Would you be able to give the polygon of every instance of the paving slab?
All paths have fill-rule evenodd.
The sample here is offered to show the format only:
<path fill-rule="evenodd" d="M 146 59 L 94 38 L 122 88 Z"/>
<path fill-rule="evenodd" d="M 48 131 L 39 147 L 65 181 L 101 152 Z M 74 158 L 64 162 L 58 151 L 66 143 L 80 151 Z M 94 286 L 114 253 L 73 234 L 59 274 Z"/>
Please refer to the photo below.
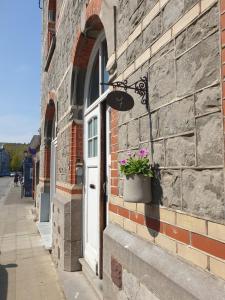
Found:
<path fill-rule="evenodd" d="M 56 269 L 49 252 L 46 248 L 46 241 L 48 246 L 51 241 L 49 238 L 49 224 L 39 224 L 39 231 L 33 219 L 32 211 L 34 203 L 31 198 L 20 198 L 20 188 L 10 184 L 10 189 L 5 188 L 4 195 L 0 197 L 0 300 L 77 300 L 99 300 L 93 289 L 85 277 L 82 272 L 67 272 Z M 2 189 L 2 180 L 0 177 L 0 188 Z M 42 232 L 42 239 L 39 233 L 40 228 Z M 43 234 L 45 238 L 45 243 L 43 243 Z"/>
<path fill-rule="evenodd" d="M 52 300 L 66 300 L 64 293 L 60 284 L 57 272 L 50 256 L 49 251 L 43 249 L 40 236 L 35 223 L 33 222 L 31 210 L 33 206 L 33 200 L 30 198 L 20 198 L 20 188 L 12 186 L 6 198 L 0 200 L 1 213 L 0 224 L 0 300 Z"/>

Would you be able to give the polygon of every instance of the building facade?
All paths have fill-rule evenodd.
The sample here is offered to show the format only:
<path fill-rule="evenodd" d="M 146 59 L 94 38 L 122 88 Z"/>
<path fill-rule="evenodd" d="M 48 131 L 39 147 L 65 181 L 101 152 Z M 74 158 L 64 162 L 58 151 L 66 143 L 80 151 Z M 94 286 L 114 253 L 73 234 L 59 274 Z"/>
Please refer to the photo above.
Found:
<path fill-rule="evenodd" d="M 103 299 L 201 299 L 224 298 L 225 260 L 224 155 L 224 89 L 225 1 L 211 0 L 85 0 L 43 0 L 42 86 L 40 168 L 40 178 L 37 197 L 40 222 L 48 222 L 52 232 L 52 253 L 55 263 L 64 270 L 73 271 L 88 268 L 103 282 Z M 119 171 L 118 161 L 126 157 L 128 149 L 134 153 L 144 147 L 150 150 L 149 158 L 157 176 L 152 180 L 152 200 L 150 204 L 124 202 L 123 197 L 123 178 Z M 149 108 L 142 104 L 140 96 L 133 91 L 129 92 L 134 100 L 134 108 L 123 113 L 108 107 L 105 100 L 111 89 L 99 83 L 125 81 L 131 85 L 144 76 L 148 77 Z M 209 289 L 204 289 L 206 283 Z"/>
<path fill-rule="evenodd" d="M 10 158 L 9 153 L 5 150 L 4 145 L 0 145 L 0 176 L 9 176 L 10 172 Z"/>

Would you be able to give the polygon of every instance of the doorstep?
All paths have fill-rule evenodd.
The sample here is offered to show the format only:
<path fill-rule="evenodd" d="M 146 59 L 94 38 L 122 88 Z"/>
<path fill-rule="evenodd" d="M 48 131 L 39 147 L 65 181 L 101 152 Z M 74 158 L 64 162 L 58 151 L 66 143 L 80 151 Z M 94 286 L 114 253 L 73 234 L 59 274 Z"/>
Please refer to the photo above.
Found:
<path fill-rule="evenodd" d="M 59 277 L 59 279 L 63 289 L 66 300 L 100 300 L 92 286 L 84 275 L 82 271 L 70 272 L 65 271 L 60 269 L 57 270 Z"/>
<path fill-rule="evenodd" d="M 50 250 L 51 250 L 52 246 L 52 226 L 51 222 L 36 222 L 41 238 L 42 245 L 43 245 L 45 249 Z"/>
<path fill-rule="evenodd" d="M 91 285 L 95 292 L 98 296 L 99 300 L 103 300 L 103 284 L 102 280 L 99 279 L 95 274 L 88 264 L 84 258 L 80 258 L 79 261 L 82 266 L 82 271 L 84 275 L 87 279 Z"/>

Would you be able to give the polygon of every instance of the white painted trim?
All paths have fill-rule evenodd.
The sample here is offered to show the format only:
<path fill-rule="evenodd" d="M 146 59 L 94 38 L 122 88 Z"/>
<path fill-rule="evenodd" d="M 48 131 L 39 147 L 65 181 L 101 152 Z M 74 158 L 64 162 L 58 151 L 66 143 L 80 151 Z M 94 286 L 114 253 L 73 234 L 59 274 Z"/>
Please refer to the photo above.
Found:
<path fill-rule="evenodd" d="M 90 107 L 95 106 L 93 107 L 97 106 L 93 104 L 97 104 L 102 95 L 92 104 L 88 107 L 87 105 L 88 101 L 89 87 L 91 75 L 92 69 L 94 62 L 96 56 L 98 51 L 101 44 L 105 38 L 105 34 L 103 30 L 99 35 L 92 50 L 88 64 L 87 69 L 85 80 L 84 91 L 84 111 L 86 115 L 86 111 L 88 111 Z"/>

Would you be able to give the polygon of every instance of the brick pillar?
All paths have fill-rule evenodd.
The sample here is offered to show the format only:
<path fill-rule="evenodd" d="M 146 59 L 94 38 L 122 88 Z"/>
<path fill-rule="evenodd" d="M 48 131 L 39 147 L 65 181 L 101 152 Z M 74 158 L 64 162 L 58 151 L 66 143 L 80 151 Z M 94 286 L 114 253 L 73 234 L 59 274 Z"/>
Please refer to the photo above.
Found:
<path fill-rule="evenodd" d="M 119 115 L 118 111 L 112 109 L 111 112 L 111 194 L 114 195 L 118 195 L 118 191 L 119 191 L 118 187 L 118 183 L 119 179 L 118 180 L 119 175 L 118 168 L 118 125 L 118 115 Z"/>

